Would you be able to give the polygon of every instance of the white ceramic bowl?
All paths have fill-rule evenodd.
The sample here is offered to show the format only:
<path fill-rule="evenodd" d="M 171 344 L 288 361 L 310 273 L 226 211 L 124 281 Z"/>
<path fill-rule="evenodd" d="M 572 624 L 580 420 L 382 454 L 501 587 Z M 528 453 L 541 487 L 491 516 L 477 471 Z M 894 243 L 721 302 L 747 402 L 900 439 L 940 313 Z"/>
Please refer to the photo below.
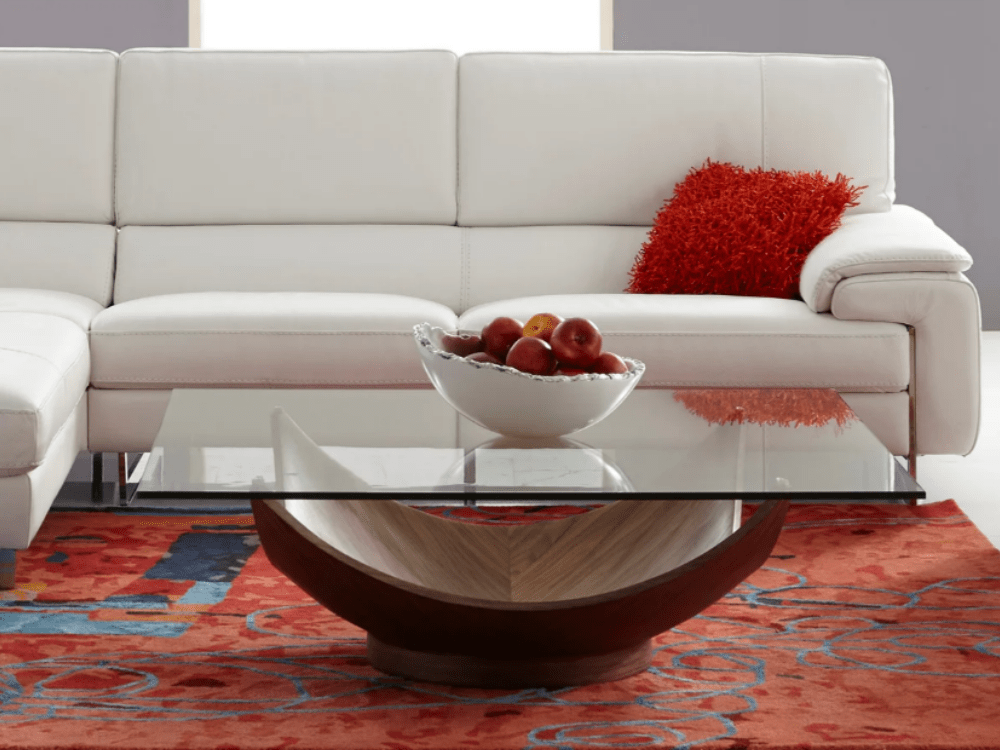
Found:
<path fill-rule="evenodd" d="M 447 332 L 425 322 L 414 327 L 414 335 L 424 368 L 439 393 L 462 415 L 491 431 L 504 435 L 524 437 L 552 437 L 571 434 L 601 421 L 618 407 L 639 382 L 645 370 L 644 362 L 622 356 L 630 371 L 623 374 L 587 374 L 572 376 L 543 376 L 528 374 L 506 366 L 471 361 L 441 349 L 441 338 Z"/>

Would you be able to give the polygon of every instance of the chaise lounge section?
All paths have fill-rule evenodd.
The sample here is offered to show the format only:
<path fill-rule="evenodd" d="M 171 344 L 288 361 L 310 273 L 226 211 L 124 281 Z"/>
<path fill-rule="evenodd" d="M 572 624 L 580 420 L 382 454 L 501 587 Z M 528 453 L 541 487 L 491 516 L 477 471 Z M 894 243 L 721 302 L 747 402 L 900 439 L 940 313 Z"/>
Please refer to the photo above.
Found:
<path fill-rule="evenodd" d="M 90 380 L 89 328 L 95 316 L 111 302 L 116 232 L 113 209 L 113 177 L 115 90 L 118 58 L 112 51 L 19 49 L 0 52 L 0 270 L 0 588 L 13 586 L 14 550 L 28 547 L 80 451 L 87 450 L 87 390 Z"/>

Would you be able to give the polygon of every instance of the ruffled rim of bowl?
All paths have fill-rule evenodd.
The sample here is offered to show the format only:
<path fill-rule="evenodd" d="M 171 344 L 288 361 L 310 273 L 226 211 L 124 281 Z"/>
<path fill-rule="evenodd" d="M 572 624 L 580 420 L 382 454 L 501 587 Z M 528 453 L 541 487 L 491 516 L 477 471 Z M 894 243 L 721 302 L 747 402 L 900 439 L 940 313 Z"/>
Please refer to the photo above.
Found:
<path fill-rule="evenodd" d="M 484 362 L 471 361 L 464 357 L 437 348 L 429 338 L 429 332 L 435 330 L 447 333 L 444 329 L 425 322 L 414 326 L 414 335 L 418 344 L 442 359 L 457 359 L 472 367 L 479 369 L 486 368 L 520 377 L 543 382 L 558 382 L 588 380 L 618 380 L 622 381 L 640 377 L 645 372 L 645 364 L 640 360 L 620 355 L 622 360 L 632 367 L 628 373 L 601 374 L 595 373 L 586 373 L 572 376 L 562 375 L 543 376 L 524 372 L 508 366 Z"/>

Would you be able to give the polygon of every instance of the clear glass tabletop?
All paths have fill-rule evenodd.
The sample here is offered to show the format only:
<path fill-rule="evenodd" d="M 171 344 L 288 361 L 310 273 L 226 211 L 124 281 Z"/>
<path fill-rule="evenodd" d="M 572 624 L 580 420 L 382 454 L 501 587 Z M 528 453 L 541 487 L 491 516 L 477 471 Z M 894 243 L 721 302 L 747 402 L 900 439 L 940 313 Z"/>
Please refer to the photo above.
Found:
<path fill-rule="evenodd" d="M 432 388 L 380 389 L 174 389 L 137 492 L 140 498 L 211 499 L 298 498 L 335 499 L 353 498 L 454 501 L 543 499 L 547 502 L 619 499 L 737 499 L 751 502 L 779 498 L 810 500 L 913 500 L 926 496 L 902 466 L 832 390 L 694 389 L 636 389 L 614 413 L 595 425 L 563 438 L 537 439 L 502 437 L 461 416 Z"/>

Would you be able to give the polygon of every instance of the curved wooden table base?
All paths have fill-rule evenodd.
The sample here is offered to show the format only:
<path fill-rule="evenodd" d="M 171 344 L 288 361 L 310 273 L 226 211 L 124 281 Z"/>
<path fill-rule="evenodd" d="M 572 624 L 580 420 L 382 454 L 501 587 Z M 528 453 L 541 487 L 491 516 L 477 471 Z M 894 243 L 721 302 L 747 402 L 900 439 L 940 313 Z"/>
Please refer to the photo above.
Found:
<path fill-rule="evenodd" d="M 789 501 L 765 501 L 744 525 L 733 533 L 733 501 L 618 501 L 585 514 L 523 526 L 488 526 L 449 521 L 391 500 L 254 500 L 252 508 L 265 552 L 275 566 L 325 607 L 368 632 L 368 654 L 373 667 L 422 681 L 485 687 L 557 687 L 620 679 L 649 667 L 652 637 L 688 619 L 722 597 L 763 564 L 777 540 Z"/>

